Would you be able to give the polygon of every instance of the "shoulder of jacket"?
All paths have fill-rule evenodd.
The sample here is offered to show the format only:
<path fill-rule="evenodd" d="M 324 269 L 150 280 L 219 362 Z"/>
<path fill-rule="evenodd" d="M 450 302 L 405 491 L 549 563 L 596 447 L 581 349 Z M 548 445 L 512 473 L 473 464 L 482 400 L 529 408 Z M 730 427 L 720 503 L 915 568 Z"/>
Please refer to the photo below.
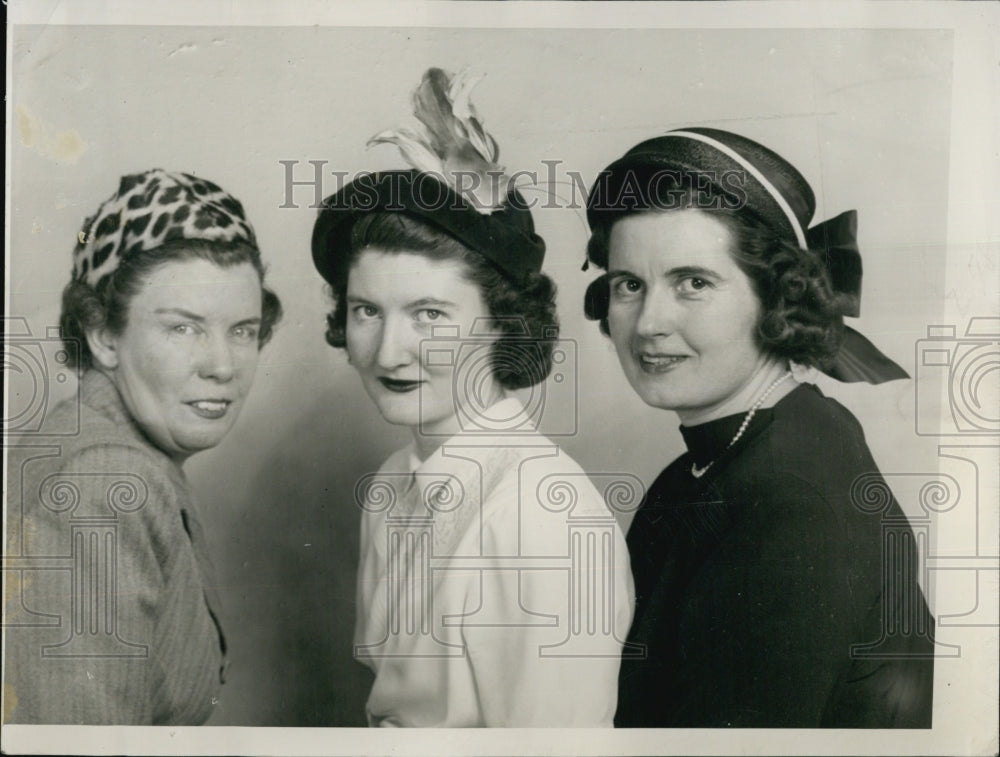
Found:
<path fill-rule="evenodd" d="M 182 506 L 190 496 L 179 469 L 175 470 L 172 463 L 158 452 L 129 442 L 128 441 L 92 441 L 65 452 L 52 476 L 73 483 L 80 488 L 86 488 L 105 497 L 109 505 L 124 514 L 141 512 L 145 519 L 160 517 L 165 510 L 161 507 L 146 507 L 148 503 L 170 501 Z"/>

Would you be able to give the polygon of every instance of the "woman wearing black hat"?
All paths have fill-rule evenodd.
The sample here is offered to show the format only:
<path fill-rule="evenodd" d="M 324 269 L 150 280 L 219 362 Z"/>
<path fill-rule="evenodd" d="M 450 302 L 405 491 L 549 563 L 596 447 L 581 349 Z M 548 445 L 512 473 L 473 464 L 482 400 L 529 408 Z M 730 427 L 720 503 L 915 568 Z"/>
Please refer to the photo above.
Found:
<path fill-rule="evenodd" d="M 611 726 L 614 712 L 621 641 L 631 617 L 632 592 L 625 543 L 606 504 L 579 467 L 535 428 L 540 405 L 523 404 L 508 392 L 541 385 L 560 357 L 553 282 L 540 271 L 544 249 L 522 197 L 508 186 L 496 161 L 496 143 L 483 130 L 468 100 L 469 80 L 431 69 L 414 95 L 417 124 L 374 139 L 398 144 L 417 169 L 362 176 L 325 201 L 313 233 L 313 261 L 332 289 L 334 308 L 328 319 L 329 344 L 345 349 L 366 390 L 387 422 L 411 428 L 414 442 L 391 456 L 375 475 L 363 477 L 354 493 L 363 511 L 354 656 L 376 673 L 366 709 L 371 726 Z"/>
<path fill-rule="evenodd" d="M 628 641 L 644 646 L 646 658 L 622 661 L 616 725 L 647 727 L 930 727 L 933 675 L 933 622 L 916 581 L 915 537 L 878 471 L 856 418 L 812 384 L 800 383 L 792 366 L 814 366 L 842 381 L 882 382 L 907 376 L 861 335 L 843 324 L 843 316 L 858 315 L 861 274 L 853 211 L 809 229 L 815 202 L 806 180 L 780 156 L 750 140 L 718 129 L 677 130 L 640 144 L 605 170 L 589 194 L 589 260 L 607 271 L 587 290 L 586 311 L 611 338 L 627 378 L 647 405 L 677 412 L 687 451 L 666 468 L 651 487 L 627 534 L 636 588 L 636 610 Z M 884 493 L 883 506 L 872 508 L 872 492 Z M 885 523 L 896 529 L 883 547 Z"/>

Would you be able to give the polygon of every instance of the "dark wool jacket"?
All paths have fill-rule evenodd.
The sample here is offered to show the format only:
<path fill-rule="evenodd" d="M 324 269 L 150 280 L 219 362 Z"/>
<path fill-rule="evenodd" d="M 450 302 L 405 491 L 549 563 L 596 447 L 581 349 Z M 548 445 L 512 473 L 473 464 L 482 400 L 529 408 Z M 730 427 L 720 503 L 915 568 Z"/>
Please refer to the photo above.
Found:
<path fill-rule="evenodd" d="M 77 399 L 59 404 L 49 419 L 51 428 L 72 428 L 78 415 L 80 433 L 73 436 L 25 436 L 8 447 L 8 522 L 7 563 L 8 588 L 6 613 L 5 721 L 40 724 L 201 724 L 210 716 L 222 683 L 225 644 L 209 599 L 213 592 L 209 555 L 188 484 L 178 464 L 148 442 L 130 418 L 113 383 L 93 369 L 84 374 Z"/>
<path fill-rule="evenodd" d="M 643 647 L 645 659 L 625 657 L 621 668 L 616 725 L 639 727 L 930 727 L 933 674 L 933 622 L 918 585 L 913 533 L 876 467 L 855 417 L 812 385 L 800 385 L 771 408 L 758 412 L 738 444 L 725 450 L 743 420 L 742 414 L 681 430 L 689 450 L 657 477 L 627 534 L 636 589 L 636 612 L 628 641 Z M 701 466 L 716 461 L 700 479 L 691 475 L 692 462 Z M 884 558 L 883 541 L 891 545 Z"/>

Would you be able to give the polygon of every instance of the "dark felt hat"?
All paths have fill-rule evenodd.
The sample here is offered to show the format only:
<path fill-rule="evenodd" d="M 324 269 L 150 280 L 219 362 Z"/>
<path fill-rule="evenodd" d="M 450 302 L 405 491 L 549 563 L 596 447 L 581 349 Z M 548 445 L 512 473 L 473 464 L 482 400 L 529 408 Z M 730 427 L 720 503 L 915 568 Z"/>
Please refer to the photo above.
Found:
<path fill-rule="evenodd" d="M 349 256 L 353 223 L 364 214 L 377 211 L 401 212 L 421 219 L 439 228 L 472 250 L 482 255 L 513 280 L 521 280 L 531 273 L 541 271 L 545 248 L 544 240 L 535 233 L 531 213 L 522 195 L 514 189 L 510 190 L 502 206 L 487 214 L 480 211 L 434 175 L 412 169 L 363 174 L 323 201 L 313 232 L 312 251 L 314 264 L 323 278 L 332 283 L 337 277 Z"/>
<path fill-rule="evenodd" d="M 616 215 L 647 207 L 667 209 L 663 204 L 671 201 L 670 187 L 692 182 L 698 188 L 711 186 L 714 193 L 712 202 L 724 201 L 729 209 L 751 212 L 777 232 L 803 247 L 807 246 L 805 233 L 811 223 L 815 210 L 815 197 L 808 183 L 798 170 L 779 155 L 763 145 L 740 135 L 717 129 L 695 127 L 672 131 L 638 144 L 604 169 L 589 193 L 587 216 L 592 229 L 613 219 Z M 591 261 L 602 266 L 606 261 Z"/>

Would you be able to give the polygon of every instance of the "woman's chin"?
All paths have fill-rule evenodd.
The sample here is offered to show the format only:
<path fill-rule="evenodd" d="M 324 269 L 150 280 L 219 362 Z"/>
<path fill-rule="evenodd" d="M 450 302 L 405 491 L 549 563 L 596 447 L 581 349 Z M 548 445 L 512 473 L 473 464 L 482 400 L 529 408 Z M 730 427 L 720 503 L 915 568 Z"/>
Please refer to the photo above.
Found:
<path fill-rule="evenodd" d="M 409 414 L 393 412 L 389 412 L 380 410 L 381 417 L 390 425 L 411 428 L 417 427 L 419 423 L 418 419 Z"/>
<path fill-rule="evenodd" d="M 215 447 L 225 438 L 226 433 L 187 432 L 172 434 L 168 437 L 150 437 L 156 446 L 170 457 L 183 460 L 190 456 Z"/>
<path fill-rule="evenodd" d="M 386 397 L 376 397 L 375 402 L 377 409 L 384 420 L 391 425 L 411 427 L 418 425 L 420 416 L 419 402 L 414 398 L 403 398 L 393 395 Z"/>
<path fill-rule="evenodd" d="M 633 388 L 642 401 L 650 407 L 663 410 L 674 410 L 684 404 L 684 400 L 677 391 L 676 387 L 668 386 L 662 377 L 656 378 L 650 377 L 643 374 L 633 377 L 631 383 Z"/>
<path fill-rule="evenodd" d="M 446 408 L 442 408 L 440 413 L 430 412 L 434 408 L 429 408 L 426 401 L 422 402 L 419 396 L 415 393 L 401 395 L 393 393 L 381 394 L 375 398 L 376 407 L 384 420 L 391 425 L 407 427 L 420 430 L 433 435 L 438 428 L 452 425 L 451 421 L 455 418 L 454 410 L 450 405 Z"/>

